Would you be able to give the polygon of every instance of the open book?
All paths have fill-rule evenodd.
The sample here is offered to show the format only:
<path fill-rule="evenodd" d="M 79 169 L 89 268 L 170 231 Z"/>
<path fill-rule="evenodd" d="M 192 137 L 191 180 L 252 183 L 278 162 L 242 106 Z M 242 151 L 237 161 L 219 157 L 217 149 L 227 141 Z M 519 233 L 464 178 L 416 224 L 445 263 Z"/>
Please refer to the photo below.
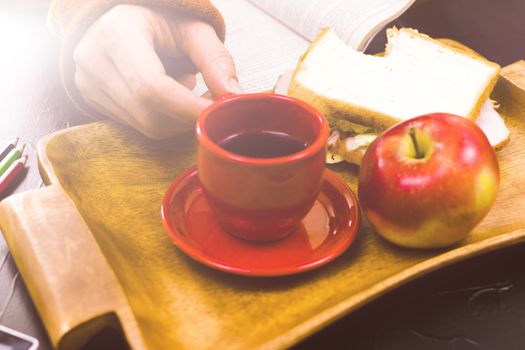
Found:
<path fill-rule="evenodd" d="M 224 16 L 227 27 L 226 45 L 235 59 L 240 82 L 246 92 L 264 91 L 272 88 L 280 74 L 296 65 L 299 58 L 318 34 L 323 27 L 330 27 L 350 46 L 358 50 L 364 50 L 374 35 L 390 22 L 399 16 L 415 2 L 415 0 L 211 0 Z M 205 85 L 200 82 L 197 92 L 205 92 Z"/>

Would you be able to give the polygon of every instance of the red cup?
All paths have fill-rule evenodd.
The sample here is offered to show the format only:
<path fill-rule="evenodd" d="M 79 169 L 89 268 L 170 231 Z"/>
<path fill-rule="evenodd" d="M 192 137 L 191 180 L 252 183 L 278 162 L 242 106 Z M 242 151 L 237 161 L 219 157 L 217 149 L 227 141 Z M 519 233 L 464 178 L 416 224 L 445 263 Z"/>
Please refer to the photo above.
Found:
<path fill-rule="evenodd" d="M 204 111 L 197 122 L 198 156 L 198 173 L 204 194 L 225 231 L 240 238 L 252 241 L 270 241 L 282 238 L 293 232 L 300 222 L 312 207 L 319 193 L 323 179 L 325 164 L 325 148 L 329 131 L 329 127 L 323 115 L 311 106 L 295 98 L 269 93 L 258 93 L 254 94 L 232 95 L 221 98 Z M 265 158 L 246 154 L 245 149 L 225 150 L 225 141 L 237 135 L 254 135 L 258 133 L 274 133 L 284 134 L 304 143 L 307 147 L 288 154 L 278 154 Z M 248 151 L 253 151 L 248 144 Z"/>

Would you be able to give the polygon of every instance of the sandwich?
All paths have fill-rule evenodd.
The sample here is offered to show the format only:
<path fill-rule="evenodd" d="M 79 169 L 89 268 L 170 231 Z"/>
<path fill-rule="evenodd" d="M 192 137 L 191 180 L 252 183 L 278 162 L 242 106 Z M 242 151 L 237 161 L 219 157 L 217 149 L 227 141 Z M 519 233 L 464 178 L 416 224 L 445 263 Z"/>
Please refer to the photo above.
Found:
<path fill-rule="evenodd" d="M 331 127 L 331 134 L 328 141 L 327 163 L 345 161 L 359 165 L 368 145 L 383 131 L 401 121 L 424 114 L 438 112 L 455 114 L 475 121 L 485 133 L 494 149 L 499 149 L 509 141 L 509 132 L 502 118 L 496 110 L 496 103 L 489 98 L 498 78 L 500 67 L 467 48 L 451 41 L 439 41 L 410 28 L 392 28 L 387 30 L 387 44 L 383 56 L 363 54 L 347 46 L 329 29 L 324 29 L 301 57 L 295 70 L 281 76 L 276 84 L 274 92 L 296 97 L 314 106 L 327 117 Z"/>

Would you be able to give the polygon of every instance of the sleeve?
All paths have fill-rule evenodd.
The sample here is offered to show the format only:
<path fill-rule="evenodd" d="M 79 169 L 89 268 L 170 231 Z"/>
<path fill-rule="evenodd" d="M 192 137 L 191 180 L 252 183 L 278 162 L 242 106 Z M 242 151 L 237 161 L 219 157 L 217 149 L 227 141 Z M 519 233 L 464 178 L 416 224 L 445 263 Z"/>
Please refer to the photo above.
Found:
<path fill-rule="evenodd" d="M 73 59 L 73 53 L 76 46 L 90 26 L 103 14 L 113 7 L 119 4 L 141 5 L 167 11 L 176 11 L 195 16 L 211 24 L 215 29 L 220 39 L 224 42 L 225 32 L 224 20 L 218 10 L 207 0 L 52 0 L 48 14 L 48 24 L 52 32 L 61 37 L 60 70 L 66 92 L 80 110 L 86 114 L 93 116 L 94 112 L 86 105 L 74 82 L 75 66 Z"/>

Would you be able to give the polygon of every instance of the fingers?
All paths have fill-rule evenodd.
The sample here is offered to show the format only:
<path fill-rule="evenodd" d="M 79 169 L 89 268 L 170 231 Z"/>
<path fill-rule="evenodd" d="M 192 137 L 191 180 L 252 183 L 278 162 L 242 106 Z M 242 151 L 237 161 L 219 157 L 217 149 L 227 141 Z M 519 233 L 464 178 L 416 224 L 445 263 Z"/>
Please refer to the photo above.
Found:
<path fill-rule="evenodd" d="M 198 72 L 197 69 L 187 56 L 182 57 L 174 57 L 158 54 L 161 60 L 168 75 L 175 77 L 188 73 L 195 74 Z"/>
<path fill-rule="evenodd" d="M 191 74 L 181 74 L 177 79 L 178 82 L 185 87 L 190 90 L 193 90 L 195 87 L 197 83 L 197 81 L 195 75 Z"/>
<path fill-rule="evenodd" d="M 226 93 L 243 93 L 238 81 L 234 62 L 231 55 L 217 36 L 216 32 L 210 25 L 203 22 L 186 19 L 181 19 L 176 29 L 177 41 L 185 52 L 190 58 L 197 68 L 202 74 L 206 84 L 213 95 L 217 97 Z"/>
<path fill-rule="evenodd" d="M 195 75 L 186 73 L 178 74 L 178 81 L 167 75 L 163 65 L 155 50 L 155 45 L 164 42 L 173 51 L 174 38 L 158 38 L 163 35 L 171 35 L 162 17 L 151 17 L 151 11 L 137 7 L 119 5 L 106 14 L 116 17 L 106 21 L 103 16 L 93 25 L 79 44 L 74 56 L 77 68 L 76 73 L 76 83 L 86 103 L 98 111 L 135 128 L 147 136 L 154 138 L 164 138 L 192 128 L 197 117 L 212 101 L 194 94 L 190 91 L 196 85 Z M 118 16 L 123 12 L 119 9 L 124 9 L 125 19 Z M 146 10 L 146 14 L 142 16 L 142 12 L 136 9 Z"/>
<path fill-rule="evenodd" d="M 168 76 L 160 59 L 154 49 L 151 38 L 144 32 L 137 31 L 131 35 L 132 39 L 121 42 L 117 50 L 108 50 L 107 55 L 117 68 L 134 98 L 150 108 L 163 113 L 173 118 L 189 124 L 194 122 L 203 109 L 209 105 L 209 101 L 194 94 L 187 88 Z"/>
<path fill-rule="evenodd" d="M 146 136 L 153 139 L 161 139 L 174 136 L 179 133 L 193 129 L 193 125 L 189 125 L 183 124 L 161 113 L 152 110 L 148 110 L 134 100 L 127 90 L 119 88 L 119 85 L 124 85 L 124 81 L 119 81 L 117 77 L 111 80 L 112 84 L 108 85 L 87 74 L 83 71 L 77 71 L 76 78 L 76 83 L 78 87 L 85 91 L 84 99 L 89 106 L 101 114 L 109 117 L 124 124 L 131 126 Z"/>
<path fill-rule="evenodd" d="M 211 92 L 210 91 L 206 91 L 205 93 L 200 96 L 211 100 L 212 98 L 213 100 L 213 96 Z"/>
<path fill-rule="evenodd" d="M 82 91 L 82 96 L 86 104 L 102 115 L 131 126 L 137 129 L 141 127 L 130 114 L 117 103 L 112 97 L 115 93 L 107 92 L 112 89 L 107 87 L 101 88 L 103 86 L 99 80 L 88 72 L 82 69 L 77 69 L 75 76 L 75 82 L 79 90 Z M 114 82 L 117 80 L 113 79 L 110 81 Z"/>

